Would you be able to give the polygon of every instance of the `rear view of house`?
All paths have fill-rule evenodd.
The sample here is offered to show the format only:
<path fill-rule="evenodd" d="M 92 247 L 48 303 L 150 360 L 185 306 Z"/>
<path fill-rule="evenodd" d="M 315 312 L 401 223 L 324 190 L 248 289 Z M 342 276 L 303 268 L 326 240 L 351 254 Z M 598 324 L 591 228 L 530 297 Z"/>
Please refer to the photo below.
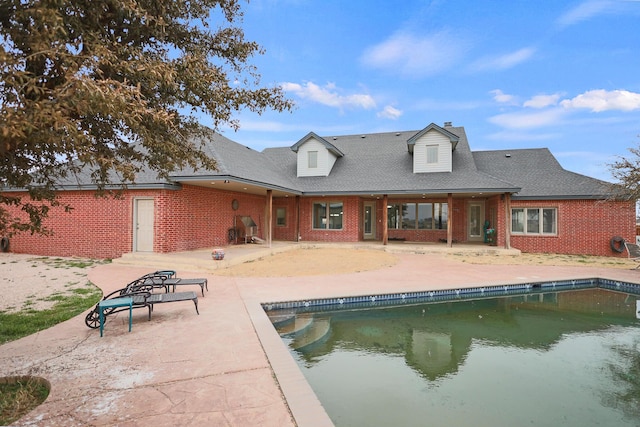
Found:
<path fill-rule="evenodd" d="M 614 236 L 633 241 L 635 234 L 635 201 L 611 200 L 609 183 L 564 170 L 548 149 L 525 149 L 490 151 L 471 151 L 464 128 L 432 123 L 420 130 L 340 136 L 320 136 L 312 131 L 289 147 L 270 148 L 259 153 L 213 132 L 206 142 L 208 153 L 218 161 L 218 171 L 184 170 L 172 174 L 170 182 L 140 175 L 119 200 L 95 198 L 92 187 L 76 183 L 60 186 L 60 200 L 75 207 L 71 213 L 52 210 L 47 225 L 55 231 L 53 236 L 16 235 L 11 239 L 10 250 L 18 252 L 47 255 L 113 258 L 128 252 L 172 252 L 247 242 L 245 221 L 251 221 L 250 235 L 265 241 L 377 242 L 404 241 L 454 245 L 458 243 L 493 244 L 526 252 L 603 255 L 617 255 L 617 248 L 611 244 Z"/>

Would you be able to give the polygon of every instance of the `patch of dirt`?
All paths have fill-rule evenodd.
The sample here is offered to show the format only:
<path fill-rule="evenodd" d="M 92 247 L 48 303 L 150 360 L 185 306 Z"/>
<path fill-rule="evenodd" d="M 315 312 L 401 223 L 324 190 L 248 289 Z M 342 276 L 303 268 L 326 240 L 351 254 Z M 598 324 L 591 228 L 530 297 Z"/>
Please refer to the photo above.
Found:
<path fill-rule="evenodd" d="M 397 256 L 380 250 L 358 249 L 316 248 L 312 249 L 297 249 L 274 255 L 216 271 L 215 275 L 251 277 L 287 277 L 350 273 L 372 270 L 393 266 L 399 261 Z"/>
<path fill-rule="evenodd" d="M 0 253 L 0 302 L 0 312 L 15 313 L 24 310 L 42 311 L 52 307 L 56 302 L 56 296 L 72 294 L 73 290 L 86 287 L 88 282 L 87 277 L 88 267 L 92 265 L 97 261 L 70 258 L 42 257 L 31 255 L 8 253 Z"/>
<path fill-rule="evenodd" d="M 613 268 L 630 269 L 636 267 L 637 263 L 626 258 L 608 257 L 577 255 L 549 254 L 524 254 L 513 256 L 475 255 L 473 256 L 458 254 L 447 256 L 465 263 L 478 264 L 509 265 L 535 265 L 558 266 L 577 266 L 594 267 Z"/>

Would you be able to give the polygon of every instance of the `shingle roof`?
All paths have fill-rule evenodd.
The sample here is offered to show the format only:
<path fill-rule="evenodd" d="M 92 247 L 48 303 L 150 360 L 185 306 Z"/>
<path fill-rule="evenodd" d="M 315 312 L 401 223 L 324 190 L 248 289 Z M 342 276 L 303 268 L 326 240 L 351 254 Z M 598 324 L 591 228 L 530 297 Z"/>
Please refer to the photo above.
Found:
<path fill-rule="evenodd" d="M 204 150 L 217 161 L 218 171 L 185 169 L 171 174 L 174 183 L 200 179 L 230 178 L 254 183 L 261 186 L 281 189 L 302 194 L 435 194 L 481 192 L 512 192 L 515 198 L 528 199 L 606 198 L 610 192 L 610 183 L 564 170 L 548 149 L 524 149 L 471 152 L 465 131 L 462 127 L 445 126 L 444 130 L 458 140 L 452 155 L 452 172 L 424 173 L 413 173 L 413 156 L 408 149 L 408 142 L 423 130 L 322 137 L 330 147 L 343 155 L 337 159 L 329 176 L 313 177 L 297 177 L 297 154 L 289 147 L 269 148 L 260 153 L 214 132 L 204 142 Z M 172 184 L 159 179 L 154 172 L 140 172 L 133 187 L 155 188 Z M 89 174 L 79 175 L 80 180 L 68 179 L 61 188 L 84 186 L 90 188 Z"/>
<path fill-rule="evenodd" d="M 337 159 L 329 176 L 324 177 L 296 177 L 296 155 L 287 148 L 273 148 L 264 150 L 264 154 L 269 157 L 298 189 L 306 193 L 325 194 L 356 193 L 398 194 L 405 193 L 455 193 L 485 191 L 515 191 L 520 189 L 514 185 L 476 170 L 464 130 L 460 127 L 448 127 L 447 131 L 456 135 L 460 139 L 453 154 L 453 172 L 429 173 L 413 173 L 413 155 L 407 151 L 407 141 L 420 131 L 411 131 L 324 137 L 343 153 L 343 157 Z"/>
<path fill-rule="evenodd" d="M 606 198 L 611 192 L 611 184 L 606 182 L 565 170 L 547 148 L 529 149 L 482 151 L 472 152 L 476 165 L 479 170 L 497 178 L 516 183 L 523 189 L 514 195 L 513 199 L 573 199 Z"/>

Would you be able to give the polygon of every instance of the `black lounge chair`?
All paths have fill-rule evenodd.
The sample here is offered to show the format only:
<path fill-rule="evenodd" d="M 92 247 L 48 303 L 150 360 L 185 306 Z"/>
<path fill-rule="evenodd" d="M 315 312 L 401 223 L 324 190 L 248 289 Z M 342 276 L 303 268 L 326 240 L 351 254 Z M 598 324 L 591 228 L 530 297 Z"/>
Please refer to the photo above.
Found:
<path fill-rule="evenodd" d="M 146 307 L 148 310 L 148 319 L 150 320 L 154 305 L 157 304 L 182 301 L 193 301 L 197 314 L 199 315 L 197 294 L 194 291 L 166 293 L 152 293 L 155 288 L 161 288 L 166 289 L 165 285 L 158 285 L 148 281 L 146 278 L 139 278 L 129 284 L 124 288 L 115 291 L 103 297 L 103 300 L 128 297 L 132 298 L 133 305 L 132 309 Z M 88 313 L 85 318 L 85 323 L 89 328 L 96 329 L 100 328 L 100 304 L 98 303 L 93 310 Z M 103 315 L 106 316 L 125 310 L 129 310 L 129 306 L 124 307 L 114 307 L 103 309 Z"/>
<path fill-rule="evenodd" d="M 627 250 L 628 254 L 628 258 L 634 261 L 639 264 L 634 268 L 636 269 L 640 268 L 640 246 L 636 244 L 630 243 L 626 241 L 624 241 L 624 245 Z"/>
<path fill-rule="evenodd" d="M 176 292 L 176 287 L 181 286 L 190 286 L 195 285 L 200 286 L 202 295 L 204 298 L 204 290 L 208 290 L 208 282 L 206 278 L 185 279 L 176 277 L 176 270 L 159 270 L 143 276 L 139 279 L 144 279 L 150 283 L 154 284 L 155 286 L 164 287 L 167 293 L 169 292 L 171 287 L 172 292 Z"/>

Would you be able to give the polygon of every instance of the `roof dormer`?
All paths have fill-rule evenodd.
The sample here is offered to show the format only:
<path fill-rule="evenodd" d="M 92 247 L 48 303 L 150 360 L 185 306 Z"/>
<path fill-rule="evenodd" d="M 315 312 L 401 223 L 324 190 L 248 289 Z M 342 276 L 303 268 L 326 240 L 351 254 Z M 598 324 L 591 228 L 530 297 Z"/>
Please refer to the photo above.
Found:
<path fill-rule="evenodd" d="M 328 176 L 333 166 L 338 158 L 344 155 L 340 150 L 323 138 L 311 132 L 291 147 L 291 150 L 297 153 L 297 177 L 323 176 Z"/>
<path fill-rule="evenodd" d="M 413 154 L 413 173 L 448 172 L 452 172 L 452 154 L 459 140 L 459 137 L 446 129 L 432 123 L 431 124 L 407 140 L 408 151 Z"/>

